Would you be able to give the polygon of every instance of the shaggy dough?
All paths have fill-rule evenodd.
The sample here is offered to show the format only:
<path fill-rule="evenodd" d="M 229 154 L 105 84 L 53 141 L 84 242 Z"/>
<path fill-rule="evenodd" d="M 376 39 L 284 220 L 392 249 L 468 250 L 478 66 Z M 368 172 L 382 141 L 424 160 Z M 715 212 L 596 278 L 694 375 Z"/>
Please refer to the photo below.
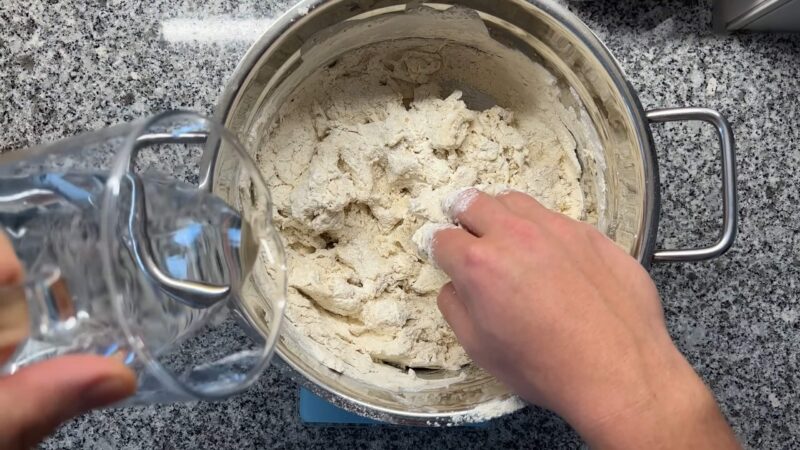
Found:
<path fill-rule="evenodd" d="M 398 375 L 397 368 L 458 369 L 470 361 L 436 307 L 436 295 L 448 278 L 421 256 L 411 237 L 419 230 L 447 224 L 440 203 L 450 192 L 473 185 L 495 192 L 509 187 L 532 194 L 546 206 L 580 220 L 586 216 L 586 209 L 580 182 L 581 168 L 576 157 L 576 144 L 568 129 L 545 109 L 518 119 L 513 112 L 497 106 L 478 112 L 469 109 L 460 90 L 449 88 L 443 73 L 459 69 L 459 63 L 476 59 L 476 50 L 452 45 L 425 46 L 393 53 L 378 45 L 350 52 L 303 82 L 281 109 L 258 158 L 269 178 L 279 227 L 287 243 L 289 277 L 288 332 L 312 347 L 318 359 L 331 368 L 363 379 Z M 554 79 L 542 68 L 541 85 L 542 104 L 554 103 L 558 96 Z"/>

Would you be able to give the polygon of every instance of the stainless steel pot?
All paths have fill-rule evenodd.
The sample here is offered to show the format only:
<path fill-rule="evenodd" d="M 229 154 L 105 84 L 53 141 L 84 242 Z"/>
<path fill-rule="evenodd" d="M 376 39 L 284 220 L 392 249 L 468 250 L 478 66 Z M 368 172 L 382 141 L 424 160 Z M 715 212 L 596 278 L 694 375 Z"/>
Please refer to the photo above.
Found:
<path fill-rule="evenodd" d="M 519 51 L 548 69 L 578 95 L 603 147 L 605 163 L 592 168 L 603 175 L 606 193 L 602 210 L 604 231 L 646 267 L 653 262 L 697 261 L 722 255 L 734 243 L 737 217 L 733 134 L 726 119 L 714 110 L 698 108 L 661 109 L 645 112 L 622 70 L 606 47 L 582 22 L 564 8 L 546 0 L 452 0 L 429 3 L 394 0 L 304 0 L 283 16 L 255 43 L 238 66 L 217 108 L 217 118 L 247 142 L 250 149 L 258 148 L 266 128 L 280 106 L 303 77 L 347 51 L 376 42 L 411 38 L 444 39 L 453 37 L 442 33 L 447 24 L 404 22 L 408 8 L 420 8 L 420 4 L 441 10 L 457 5 L 477 11 L 482 26 L 496 42 Z M 704 121 L 717 127 L 721 145 L 723 200 L 723 228 L 717 242 L 709 247 L 674 250 L 655 250 L 660 203 L 658 170 L 649 122 Z M 284 336 L 276 352 L 295 371 L 301 384 L 341 407 L 366 416 L 393 423 L 435 425 L 470 422 L 483 419 L 488 405 L 495 405 L 513 397 L 502 385 L 477 369 L 465 368 L 467 380 L 428 392 L 393 392 L 363 383 L 331 371 Z M 227 159 L 224 147 L 218 154 L 206 154 L 205 169 L 213 187 L 213 177 Z"/>

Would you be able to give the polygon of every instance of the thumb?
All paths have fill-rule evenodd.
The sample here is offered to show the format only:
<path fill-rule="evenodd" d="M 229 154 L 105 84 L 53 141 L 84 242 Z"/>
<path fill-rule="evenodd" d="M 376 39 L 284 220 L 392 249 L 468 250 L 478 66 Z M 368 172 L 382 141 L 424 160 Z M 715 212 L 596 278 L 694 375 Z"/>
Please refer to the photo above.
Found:
<path fill-rule="evenodd" d="M 448 281 L 441 289 L 437 299 L 437 304 L 443 316 L 448 323 L 455 334 L 459 342 L 468 353 L 475 350 L 475 332 L 467 309 L 463 301 L 458 295 L 453 283 Z"/>
<path fill-rule="evenodd" d="M 27 449 L 41 441 L 63 421 L 93 409 L 114 403 L 134 393 L 136 386 L 136 378 L 132 371 L 116 360 L 94 356 L 73 355 L 42 362 L 25 368 L 14 374 L 0 379 L 0 449 Z"/>

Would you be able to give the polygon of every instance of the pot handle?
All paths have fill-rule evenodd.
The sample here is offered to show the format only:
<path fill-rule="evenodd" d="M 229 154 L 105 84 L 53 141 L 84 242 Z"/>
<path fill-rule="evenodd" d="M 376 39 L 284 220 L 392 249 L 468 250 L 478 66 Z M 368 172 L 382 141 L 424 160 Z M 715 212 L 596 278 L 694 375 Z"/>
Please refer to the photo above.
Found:
<path fill-rule="evenodd" d="M 711 259 L 722 255 L 731 247 L 736 238 L 738 213 L 737 203 L 735 155 L 735 146 L 734 137 L 729 122 L 718 111 L 704 108 L 671 108 L 669 109 L 658 109 L 647 112 L 646 116 L 651 123 L 659 123 L 683 121 L 703 121 L 715 126 L 719 134 L 721 151 L 722 175 L 723 224 L 721 233 L 716 243 L 708 247 L 676 250 L 658 250 L 654 253 L 653 262 L 691 262 Z"/>

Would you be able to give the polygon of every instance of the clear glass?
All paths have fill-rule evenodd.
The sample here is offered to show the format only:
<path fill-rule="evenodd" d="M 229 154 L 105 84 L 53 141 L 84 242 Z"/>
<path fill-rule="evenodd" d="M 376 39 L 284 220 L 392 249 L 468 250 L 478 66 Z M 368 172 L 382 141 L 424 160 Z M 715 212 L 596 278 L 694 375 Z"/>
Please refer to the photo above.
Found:
<path fill-rule="evenodd" d="M 42 147 L 14 152 L 0 157 L 0 222 L 27 274 L 23 286 L 5 286 L 0 294 L 0 356 L 15 351 L 2 370 L 10 374 L 27 364 L 69 353 L 91 353 L 121 359 L 138 374 L 138 394 L 129 402 L 146 403 L 223 398 L 248 388 L 265 369 L 272 355 L 285 308 L 286 270 L 281 242 L 271 222 L 271 199 L 264 179 L 237 140 L 221 126 L 201 116 L 185 112 L 169 112 L 136 123 L 120 125 Z M 199 164 L 204 153 L 221 150 L 236 161 L 235 170 L 215 170 L 213 180 L 225 197 L 210 193 L 211 182 Z M 258 304 L 243 301 L 256 276 L 267 295 L 260 295 Z"/>

